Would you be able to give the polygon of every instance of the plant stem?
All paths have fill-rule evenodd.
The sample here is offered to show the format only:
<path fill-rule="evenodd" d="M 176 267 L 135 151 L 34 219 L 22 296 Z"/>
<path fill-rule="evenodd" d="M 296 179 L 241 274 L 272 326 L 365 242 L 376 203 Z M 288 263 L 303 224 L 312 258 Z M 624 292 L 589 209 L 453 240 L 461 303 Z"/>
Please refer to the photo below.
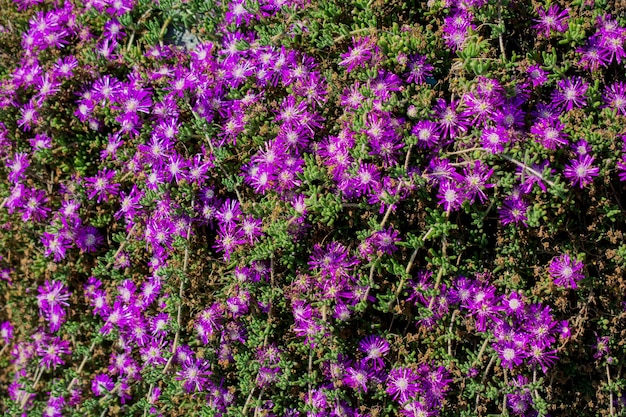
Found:
<path fill-rule="evenodd" d="M 365 32 L 371 31 L 372 33 L 376 33 L 378 29 L 371 27 L 368 27 L 364 28 L 356 29 L 352 31 L 345 35 L 341 35 L 333 39 L 333 43 L 336 44 L 342 41 L 348 37 L 351 36 L 359 34 Z"/>
<path fill-rule="evenodd" d="M 539 172 L 531 167 L 530 167 L 525 164 L 506 155 L 500 155 L 505 159 L 526 170 L 548 184 L 552 187 L 554 187 L 555 183 L 543 177 L 542 173 Z"/>
<path fill-rule="evenodd" d="M 606 372 L 609 389 L 609 402 L 610 402 L 609 406 L 610 416 L 614 416 L 613 397 L 613 391 L 611 387 L 611 379 L 609 365 L 607 362 L 606 367 Z"/>
<path fill-rule="evenodd" d="M 129 240 L 137 225 L 137 223 L 134 223 L 130 230 L 128 232 L 125 239 L 120 245 L 118 249 L 112 258 L 107 264 L 105 267 L 105 271 L 106 270 L 110 269 L 118 255 L 119 255 L 125 246 L 128 240 Z"/>
<path fill-rule="evenodd" d="M 454 324 L 457 314 L 460 311 L 456 308 L 453 312 L 448 330 L 449 337 L 448 342 L 448 353 L 449 357 L 452 357 L 452 346 L 453 336 L 452 332 Z"/>
<path fill-rule="evenodd" d="M 180 336 L 181 318 L 182 303 L 184 287 L 189 258 L 189 243 L 191 232 L 191 221 L 188 226 L 186 236 L 187 242 L 185 249 L 183 263 L 183 274 L 179 275 L 179 301 L 177 309 L 177 323 L 175 336 L 171 351 L 171 355 L 162 372 L 164 375 L 172 363 L 176 351 Z M 193 210 L 195 203 L 195 197 L 192 199 L 191 206 Z"/>
<path fill-rule="evenodd" d="M 396 288 L 395 296 L 389 303 L 387 307 L 387 311 L 391 311 L 398 299 L 403 290 L 404 286 L 406 282 L 406 277 L 409 273 L 413 265 L 418 252 L 418 248 L 415 248 L 413 252 L 405 269 L 405 275 L 402 277 L 397 289 Z M 431 227 L 424 235 L 421 239 L 423 241 L 427 240 L 434 229 Z"/>
<path fill-rule="evenodd" d="M 256 386 L 253 386 L 247 398 L 242 411 L 242 415 L 244 415 L 244 417 L 247 413 L 247 410 L 250 402 L 252 398 Z"/>
<path fill-rule="evenodd" d="M 97 342 L 93 341 L 89 349 L 89 350 L 88 354 L 84 356 L 82 361 L 81 362 L 77 371 L 77 377 L 73 378 L 69 385 L 68 385 L 67 389 L 68 393 L 78 380 L 78 377 L 82 371 L 89 357 L 95 346 L 96 343 Z"/>

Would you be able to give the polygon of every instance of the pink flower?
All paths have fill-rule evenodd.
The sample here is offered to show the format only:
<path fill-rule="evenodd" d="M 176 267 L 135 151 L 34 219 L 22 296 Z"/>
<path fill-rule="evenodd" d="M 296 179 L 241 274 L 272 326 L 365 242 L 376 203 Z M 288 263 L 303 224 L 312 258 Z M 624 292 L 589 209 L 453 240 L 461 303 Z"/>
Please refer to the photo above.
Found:
<path fill-rule="evenodd" d="M 358 67 L 364 67 L 367 62 L 372 58 L 372 50 L 374 46 L 372 40 L 368 37 L 359 38 L 358 40 L 352 37 L 353 45 L 348 52 L 341 55 L 342 61 L 339 62 L 339 65 L 346 67 L 346 72 L 350 72 Z"/>
<path fill-rule="evenodd" d="M 584 278 L 584 276 L 581 272 L 584 266 L 582 262 L 570 258 L 569 254 L 564 254 L 555 258 L 551 262 L 549 268 L 549 272 L 554 281 L 555 285 L 566 288 L 577 289 L 577 282 Z"/>
<path fill-rule="evenodd" d="M 587 154 L 579 156 L 578 159 L 571 160 L 564 170 L 564 176 L 569 179 L 572 186 L 578 184 L 581 189 L 593 181 L 594 177 L 598 176 L 599 172 L 599 168 L 592 165 L 594 158 Z"/>

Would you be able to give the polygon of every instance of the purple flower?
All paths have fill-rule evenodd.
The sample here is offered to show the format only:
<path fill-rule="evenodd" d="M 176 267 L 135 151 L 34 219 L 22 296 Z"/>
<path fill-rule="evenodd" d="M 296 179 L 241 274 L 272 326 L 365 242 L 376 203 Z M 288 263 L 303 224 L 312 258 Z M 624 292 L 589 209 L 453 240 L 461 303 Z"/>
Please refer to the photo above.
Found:
<path fill-rule="evenodd" d="M 45 149 L 50 149 L 52 145 L 51 139 L 47 134 L 43 133 L 37 135 L 33 138 L 29 140 L 30 144 L 33 149 L 33 151 L 39 151 Z"/>
<path fill-rule="evenodd" d="M 501 126 L 495 127 L 488 127 L 483 130 L 481 137 L 481 144 L 485 149 L 489 151 L 493 154 L 498 154 L 504 151 L 504 145 L 510 141 L 510 137 L 508 132 L 505 128 Z"/>
<path fill-rule="evenodd" d="M 30 102 L 21 107 L 20 112 L 21 117 L 18 121 L 18 126 L 20 126 L 23 131 L 30 131 L 32 127 L 37 126 L 38 122 L 39 115 L 35 106 L 35 101 L 31 100 Z"/>
<path fill-rule="evenodd" d="M 429 149 L 435 148 L 439 142 L 440 138 L 440 133 L 439 133 L 437 124 L 435 122 L 428 120 L 421 120 L 412 128 L 411 133 L 417 137 L 417 143 L 418 147 Z"/>
<path fill-rule="evenodd" d="M 461 185 L 453 181 L 448 180 L 441 182 L 439 188 L 437 196 L 439 199 L 438 203 L 443 205 L 445 211 L 448 212 L 459 209 L 463 203 L 468 197 Z"/>
<path fill-rule="evenodd" d="M 224 225 L 220 224 L 218 233 L 214 247 L 218 252 L 223 252 L 223 256 L 224 260 L 229 260 L 231 255 L 236 249 L 237 247 L 246 243 L 244 236 L 240 229 L 233 226 Z"/>
<path fill-rule="evenodd" d="M 137 189 L 137 185 L 133 185 L 133 187 L 129 193 L 121 192 L 120 195 L 120 209 L 115 213 L 114 217 L 118 219 L 124 216 L 127 221 L 131 220 L 141 211 L 142 207 L 140 202 L 144 195 L 143 191 L 138 188 Z"/>
<path fill-rule="evenodd" d="M 368 363 L 371 362 L 374 368 L 375 369 L 379 369 L 384 367 L 383 357 L 387 355 L 390 347 L 388 342 L 380 336 L 376 335 L 370 335 L 359 342 L 359 349 L 367 355 L 363 360 Z"/>
<path fill-rule="evenodd" d="M 406 402 L 415 396 L 420 388 L 418 380 L 418 375 L 410 368 L 397 368 L 392 370 L 389 374 L 386 382 L 387 386 L 386 392 L 401 404 Z"/>
<path fill-rule="evenodd" d="M 549 268 L 549 272 L 554 281 L 555 285 L 566 288 L 577 289 L 577 282 L 584 278 L 584 276 L 581 272 L 584 266 L 582 262 L 570 258 L 569 254 L 564 254 L 555 258 L 551 262 Z"/>
<path fill-rule="evenodd" d="M 38 288 L 39 295 L 37 296 L 39 309 L 42 313 L 45 311 L 50 311 L 56 307 L 67 307 L 70 294 L 63 282 L 56 280 L 51 282 L 47 280 L 44 284 L 45 285 Z"/>
<path fill-rule="evenodd" d="M 588 154 L 591 152 L 591 148 L 589 144 L 586 140 L 580 139 L 582 140 L 580 140 L 574 144 L 572 144 L 572 150 L 580 157 Z"/>
<path fill-rule="evenodd" d="M 592 165 L 594 161 L 594 158 L 587 154 L 578 157 L 578 159 L 572 160 L 570 162 L 565 168 L 564 172 L 564 176 L 569 179 L 572 186 L 578 184 L 581 189 L 593 181 L 594 177 L 598 176 L 599 172 L 599 168 Z"/>
<path fill-rule="evenodd" d="M 564 131 L 565 127 L 558 119 L 548 120 L 543 119 L 532 125 L 530 131 L 535 137 L 537 142 L 544 146 L 546 149 L 553 150 L 568 144 L 567 135 Z"/>
<path fill-rule="evenodd" d="M 541 5 L 537 11 L 540 19 L 533 19 L 536 23 L 533 28 L 537 29 L 539 35 L 549 37 L 552 29 L 558 32 L 565 32 L 568 28 L 568 24 L 567 20 L 569 16 L 569 9 L 560 10 L 560 7 L 556 4 L 552 4 L 547 11 Z"/>
<path fill-rule="evenodd" d="M 367 392 L 367 385 L 373 375 L 372 371 L 367 367 L 363 364 L 358 364 L 355 366 L 348 366 L 345 371 L 345 374 L 343 378 L 343 382 L 347 385 L 356 390 Z"/>
<path fill-rule="evenodd" d="M 409 66 L 409 72 L 405 74 L 405 78 L 407 82 L 413 82 L 417 84 L 422 84 L 425 82 L 426 78 L 432 76 L 431 71 L 435 68 L 426 61 L 426 57 L 422 55 L 417 54 L 409 57 L 408 68 Z"/>
<path fill-rule="evenodd" d="M 444 99 L 438 99 L 437 103 L 434 107 L 440 132 L 443 134 L 444 138 L 454 139 L 461 133 L 466 132 L 470 124 L 468 119 L 469 115 L 465 112 L 458 112 L 459 105 L 458 101 L 451 101 L 449 105 Z"/>
<path fill-rule="evenodd" d="M 603 98 L 605 103 L 603 107 L 607 107 L 614 110 L 619 114 L 626 116 L 626 83 L 619 81 L 606 87 L 603 94 Z"/>
<path fill-rule="evenodd" d="M 593 354 L 594 359 L 599 359 L 608 354 L 610 350 L 609 343 L 610 340 L 608 336 L 600 337 L 596 335 L 596 342 L 594 346 L 594 351 L 595 349 L 594 356 Z"/>
<path fill-rule="evenodd" d="M 83 226 L 78 229 L 76 237 L 76 244 L 79 249 L 85 252 L 95 252 L 104 242 L 104 238 L 97 229 L 93 226 Z"/>
<path fill-rule="evenodd" d="M 339 65 L 346 67 L 346 72 L 350 72 L 356 68 L 364 66 L 372 57 L 372 50 L 376 51 L 376 47 L 369 37 L 362 37 L 358 39 L 352 38 L 353 46 L 348 51 L 348 52 L 341 55 L 342 61 L 339 62 Z"/>
<path fill-rule="evenodd" d="M 63 58 L 59 58 L 53 67 L 53 76 L 56 78 L 68 78 L 72 77 L 73 73 L 72 71 L 78 66 L 78 62 L 76 58 L 70 55 Z"/>
<path fill-rule="evenodd" d="M 499 212 L 500 219 L 503 225 L 507 225 L 512 223 L 517 224 L 521 223 L 527 227 L 527 217 L 526 215 L 528 207 L 526 203 L 520 198 L 507 198 Z"/>
<path fill-rule="evenodd" d="M 480 202 L 484 204 L 487 200 L 487 197 L 484 191 L 487 188 L 491 188 L 496 185 L 487 183 L 487 182 L 493 173 L 493 169 L 491 169 L 487 166 L 482 164 L 480 160 L 475 160 L 473 166 L 465 167 L 463 170 L 462 186 L 465 190 L 466 198 L 472 201 L 477 197 L 479 198 Z"/>
<path fill-rule="evenodd" d="M 548 347 L 536 341 L 532 341 L 529 346 L 528 353 L 529 363 L 533 365 L 539 365 L 544 373 L 546 373 L 549 367 L 553 365 L 558 358 L 556 355 L 557 351 L 555 350 L 548 350 Z"/>
<path fill-rule="evenodd" d="M 586 106 L 586 101 L 585 94 L 589 86 L 581 77 L 575 76 L 557 82 L 557 90 L 553 91 L 552 96 L 552 101 L 555 106 L 560 106 L 562 111 L 570 111 L 574 108 L 580 108 Z"/>
<path fill-rule="evenodd" d="M 613 62 L 614 58 L 620 65 L 622 58 L 626 57 L 626 53 L 623 46 L 626 33 L 626 29 L 619 26 L 618 22 L 609 18 L 609 15 L 608 15 L 598 17 L 598 22 L 601 26 L 599 31 L 600 41 L 599 40 L 600 47 L 604 48 L 609 56 L 609 62 Z"/>
<path fill-rule="evenodd" d="M 41 417 L 64 417 L 62 412 L 65 404 L 65 399 L 62 397 L 55 397 L 54 395 L 50 395 L 50 397 L 47 402 L 44 410 Z"/>
<path fill-rule="evenodd" d="M 577 48 L 576 52 L 581 54 L 579 65 L 588 70 L 595 71 L 601 67 L 607 67 L 610 61 L 609 52 L 604 48 L 600 46 L 600 41 L 598 37 L 594 36 L 588 40 L 586 46 Z"/>
<path fill-rule="evenodd" d="M 543 70 L 539 64 L 531 65 L 527 70 L 528 75 L 532 83 L 533 87 L 538 87 L 546 83 L 548 79 L 547 77 L 548 73 L 547 71 Z"/>
<path fill-rule="evenodd" d="M 94 177 L 85 177 L 85 185 L 88 190 L 88 198 L 92 199 L 97 196 L 97 203 L 101 203 L 103 201 L 107 201 L 109 195 L 117 195 L 119 190 L 120 185 L 113 183 L 113 179 L 116 175 L 116 171 L 105 168 Z"/>
<path fill-rule="evenodd" d="M 59 233 L 57 234 L 53 234 L 46 232 L 44 232 L 41 238 L 41 242 L 45 248 L 44 256 L 54 255 L 54 261 L 57 262 L 65 258 L 66 250 L 71 246 L 71 241 Z"/>
<path fill-rule="evenodd" d="M 92 384 L 92 391 L 95 395 L 99 397 L 108 393 L 114 388 L 115 384 L 109 375 L 105 374 L 99 374 L 94 377 Z"/>
<path fill-rule="evenodd" d="M 47 369 L 56 368 L 57 365 L 61 365 L 65 363 L 61 357 L 63 355 L 68 355 L 72 353 L 69 347 L 69 341 L 61 340 L 58 336 L 53 339 L 49 340 L 44 344 L 40 345 L 37 349 L 37 354 L 41 357 L 40 364 Z"/>
<path fill-rule="evenodd" d="M 47 215 L 50 210 L 49 208 L 44 206 L 48 199 L 45 191 L 34 189 L 27 189 L 23 197 L 23 204 L 20 210 L 22 214 L 22 220 L 26 222 L 30 220 L 37 222 L 43 220 Z"/>
<path fill-rule="evenodd" d="M 31 165 L 28 159 L 28 155 L 25 153 L 15 153 L 12 158 L 7 161 L 7 167 L 9 171 L 8 178 L 11 182 L 18 183 L 24 176 L 25 170 Z"/>
<path fill-rule="evenodd" d="M 514 366 L 515 367 L 520 366 L 523 362 L 526 356 L 524 350 L 519 347 L 515 342 L 511 341 L 505 341 L 503 342 L 495 343 L 493 346 L 499 357 L 501 361 L 502 366 L 512 370 Z"/>
<path fill-rule="evenodd" d="M 0 337 L 4 342 L 4 343 L 8 345 L 13 337 L 13 327 L 9 321 L 5 321 L 5 322 L 0 323 Z"/>
<path fill-rule="evenodd" d="M 467 39 L 468 29 L 475 29 L 471 22 L 473 17 L 468 10 L 458 8 L 455 14 L 445 18 L 443 30 L 443 39 L 445 40 L 446 46 L 455 52 L 462 50 Z"/>

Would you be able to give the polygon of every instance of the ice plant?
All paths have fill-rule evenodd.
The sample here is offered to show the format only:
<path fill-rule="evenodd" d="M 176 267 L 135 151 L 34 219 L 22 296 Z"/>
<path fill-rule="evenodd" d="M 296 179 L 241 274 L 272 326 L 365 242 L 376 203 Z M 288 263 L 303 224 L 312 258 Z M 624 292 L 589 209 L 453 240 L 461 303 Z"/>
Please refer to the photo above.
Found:
<path fill-rule="evenodd" d="M 593 181 L 594 177 L 599 176 L 600 168 L 592 165 L 594 161 L 593 157 L 587 154 L 584 154 L 573 160 L 564 168 L 564 176 L 569 179 L 572 186 L 578 185 L 581 188 L 583 188 Z"/>
<path fill-rule="evenodd" d="M 554 281 L 555 285 L 566 288 L 577 289 L 577 283 L 585 277 L 581 272 L 584 266 L 582 262 L 570 258 L 569 254 L 563 254 L 558 257 L 555 257 L 551 262 L 549 266 L 549 272 Z"/>

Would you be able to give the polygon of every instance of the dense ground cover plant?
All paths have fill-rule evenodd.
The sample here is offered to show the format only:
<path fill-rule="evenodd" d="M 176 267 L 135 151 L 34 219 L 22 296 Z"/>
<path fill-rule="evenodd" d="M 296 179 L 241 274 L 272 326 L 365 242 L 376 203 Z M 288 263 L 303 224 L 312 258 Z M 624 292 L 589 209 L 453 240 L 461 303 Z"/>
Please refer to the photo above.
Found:
<path fill-rule="evenodd" d="M 626 177 L 626 80 L 624 76 L 626 18 L 620 4 L 604 1 L 380 1 L 232 0 L 90 1 L 0 0 L 0 177 L 0 407 L 4 415 L 79 416 L 203 415 L 328 416 L 624 415 L 625 306 L 624 181 Z"/>

